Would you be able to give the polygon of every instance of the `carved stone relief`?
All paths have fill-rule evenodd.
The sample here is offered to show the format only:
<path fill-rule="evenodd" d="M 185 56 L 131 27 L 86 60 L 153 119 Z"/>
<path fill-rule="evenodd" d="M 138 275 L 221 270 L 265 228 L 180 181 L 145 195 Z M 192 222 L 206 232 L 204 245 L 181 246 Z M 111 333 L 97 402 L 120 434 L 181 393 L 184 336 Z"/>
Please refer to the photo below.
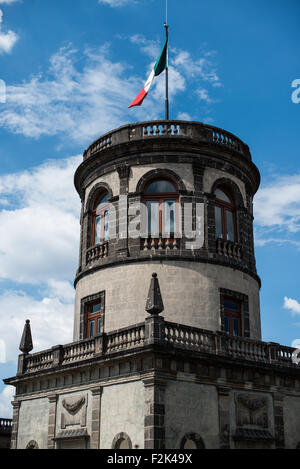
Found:
<path fill-rule="evenodd" d="M 82 427 L 86 426 L 87 417 L 87 413 L 88 395 L 78 396 L 63 399 L 62 404 L 63 407 L 61 415 L 61 429 L 65 429 L 68 426 L 79 425 Z"/>
<path fill-rule="evenodd" d="M 268 412 L 267 399 L 263 397 L 258 398 L 250 395 L 251 394 L 237 394 L 236 397 L 236 422 L 237 426 L 241 427 L 246 426 L 252 426 L 259 427 L 264 429 L 268 428 Z"/>

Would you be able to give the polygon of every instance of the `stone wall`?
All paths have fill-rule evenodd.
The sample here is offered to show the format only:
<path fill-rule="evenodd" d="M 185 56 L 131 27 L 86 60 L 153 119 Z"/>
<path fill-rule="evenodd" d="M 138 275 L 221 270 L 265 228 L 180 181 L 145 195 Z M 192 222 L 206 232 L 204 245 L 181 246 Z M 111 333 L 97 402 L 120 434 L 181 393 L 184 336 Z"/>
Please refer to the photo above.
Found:
<path fill-rule="evenodd" d="M 153 272 L 157 272 L 159 278 L 165 309 L 164 314 L 165 320 L 214 331 L 221 329 L 220 299 L 220 289 L 227 289 L 249 296 L 250 337 L 254 339 L 261 339 L 259 296 L 259 285 L 253 278 L 239 271 L 220 266 L 195 262 L 157 261 L 148 263 L 136 263 L 120 265 L 100 270 L 81 279 L 77 284 L 76 293 L 75 333 L 74 340 L 80 340 L 79 331 L 81 308 L 81 302 L 85 297 L 105 291 L 105 331 L 108 332 L 144 321 L 146 299 L 148 292 L 150 279 Z"/>
<path fill-rule="evenodd" d="M 48 432 L 49 410 L 49 403 L 46 397 L 45 398 L 25 400 L 22 401 L 20 406 L 19 413 L 17 448 L 20 449 L 26 449 L 27 445 L 32 441 L 35 441 L 40 449 L 46 449 L 48 444 Z"/>
<path fill-rule="evenodd" d="M 184 436 L 190 434 L 197 434 L 202 440 L 206 449 L 219 449 L 219 426 L 218 395 L 215 386 L 197 384 L 190 381 L 188 375 L 185 375 L 178 376 L 178 381 L 169 382 L 166 388 L 165 405 L 166 449 L 179 449 Z"/>

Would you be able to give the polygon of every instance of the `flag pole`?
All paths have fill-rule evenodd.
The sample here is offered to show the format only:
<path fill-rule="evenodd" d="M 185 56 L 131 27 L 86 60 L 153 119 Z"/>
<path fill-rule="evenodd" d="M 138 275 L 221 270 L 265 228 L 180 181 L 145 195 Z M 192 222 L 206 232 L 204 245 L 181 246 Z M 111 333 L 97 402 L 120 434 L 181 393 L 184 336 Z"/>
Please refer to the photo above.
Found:
<path fill-rule="evenodd" d="M 168 67 L 168 46 L 169 34 L 167 22 L 165 22 L 164 25 L 166 31 L 167 49 L 167 57 L 166 76 L 165 74 L 166 80 L 166 85 L 165 104 L 165 120 L 169 121 L 169 86 Z"/>

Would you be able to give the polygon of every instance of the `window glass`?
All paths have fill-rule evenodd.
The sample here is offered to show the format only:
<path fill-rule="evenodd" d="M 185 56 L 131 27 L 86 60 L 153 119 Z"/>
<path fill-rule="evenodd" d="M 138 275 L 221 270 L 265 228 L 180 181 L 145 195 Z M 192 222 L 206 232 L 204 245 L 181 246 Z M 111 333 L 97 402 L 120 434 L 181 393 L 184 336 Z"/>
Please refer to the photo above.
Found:
<path fill-rule="evenodd" d="M 215 207 L 215 216 L 216 234 L 216 238 L 223 238 L 222 219 L 222 210 L 220 207 L 216 206 Z"/>
<path fill-rule="evenodd" d="M 224 202 L 232 204 L 232 202 L 230 198 L 221 190 L 220 189 L 216 189 L 215 191 L 215 195 L 217 199 L 224 201 Z"/>
<path fill-rule="evenodd" d="M 238 318 L 233 318 L 233 337 L 234 335 L 236 337 L 240 335 L 240 322 Z"/>
<path fill-rule="evenodd" d="M 238 305 L 237 302 L 228 300 L 224 300 L 224 308 L 227 309 L 235 311 L 239 311 Z"/>
<path fill-rule="evenodd" d="M 161 181 L 156 181 L 151 184 L 150 185 L 147 190 L 146 193 L 149 194 L 168 193 L 172 193 L 177 191 L 176 190 L 174 186 L 171 182 L 164 180 L 159 180 Z"/>
<path fill-rule="evenodd" d="M 168 234 L 173 233 L 175 233 L 176 229 L 175 222 L 176 224 L 176 200 L 168 200 L 164 201 L 164 232 Z"/>
<path fill-rule="evenodd" d="M 101 330 L 102 324 L 102 319 L 101 317 L 97 319 L 97 334 L 99 334 L 103 331 Z"/>
<path fill-rule="evenodd" d="M 95 321 L 90 321 L 89 324 L 89 338 L 95 337 L 94 336 L 94 331 L 95 325 Z"/>
<path fill-rule="evenodd" d="M 227 210 L 226 211 L 227 232 L 227 240 L 230 241 L 234 242 L 235 241 L 234 224 L 234 216 L 232 212 Z"/>
<path fill-rule="evenodd" d="M 95 241 L 94 240 L 95 245 L 101 243 L 101 229 L 102 225 L 101 220 L 102 222 L 102 216 L 100 215 L 95 218 L 95 233 L 94 237 Z"/>
<path fill-rule="evenodd" d="M 101 303 L 93 305 L 92 305 L 90 313 L 91 315 L 96 314 L 101 312 Z"/>
<path fill-rule="evenodd" d="M 159 232 L 159 203 L 156 201 L 148 201 L 147 204 L 148 225 L 148 233 L 152 235 L 157 235 Z"/>
<path fill-rule="evenodd" d="M 105 194 L 100 200 L 97 205 L 96 210 L 102 209 L 101 208 L 101 206 L 106 203 L 107 203 L 110 198 L 110 195 L 109 194 Z"/>
<path fill-rule="evenodd" d="M 224 315 L 224 330 L 228 335 L 230 332 L 230 320 L 228 316 L 226 315 Z"/>
<path fill-rule="evenodd" d="M 107 211 L 105 212 L 104 223 L 104 241 L 108 241 L 109 239 L 109 212 Z"/>

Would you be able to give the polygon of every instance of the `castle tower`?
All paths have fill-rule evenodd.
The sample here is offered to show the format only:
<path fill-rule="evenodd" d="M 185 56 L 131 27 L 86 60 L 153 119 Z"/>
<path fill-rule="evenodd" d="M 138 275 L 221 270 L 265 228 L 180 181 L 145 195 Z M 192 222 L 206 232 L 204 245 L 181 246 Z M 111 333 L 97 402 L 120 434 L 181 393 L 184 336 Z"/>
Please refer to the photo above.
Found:
<path fill-rule="evenodd" d="M 172 121 L 154 121 L 124 126 L 99 138 L 84 153 L 82 163 L 75 173 L 75 185 L 82 201 L 79 267 L 75 279 L 76 297 L 73 343 L 32 354 L 32 338 L 28 319 L 21 342 L 17 376 L 4 381 L 16 387 L 11 448 L 167 449 L 295 448 L 300 445 L 300 374 L 299 359 L 294 349 L 279 344 L 261 342 L 259 297 L 260 281 L 256 271 L 253 238 L 253 198 L 259 186 L 260 175 L 252 160 L 248 146 L 232 134 L 218 128 L 196 122 Z"/>
<path fill-rule="evenodd" d="M 260 175 L 252 160 L 248 147 L 236 137 L 220 129 L 195 122 L 173 121 L 169 123 L 162 121 L 127 125 L 105 135 L 93 143 L 84 154 L 84 160 L 75 174 L 75 184 L 82 201 L 80 260 L 76 281 L 76 303 L 74 341 L 89 337 L 93 332 L 89 321 L 91 308 L 101 308 L 101 331 L 108 332 L 144 321 L 145 294 L 153 270 L 159 276 L 165 307 L 164 314 L 165 320 L 214 331 L 226 331 L 236 335 L 259 340 L 261 336 L 259 304 L 260 281 L 256 272 L 253 239 L 253 197 L 259 186 Z M 136 213 L 141 215 L 140 237 L 132 238 L 126 223 L 132 222 Z M 111 240 L 108 230 L 109 204 L 117 222 L 111 221 L 111 229 L 115 236 Z M 191 230 L 196 232 L 199 239 L 191 238 Z M 144 210 L 139 210 L 139 204 L 143 204 Z"/>

